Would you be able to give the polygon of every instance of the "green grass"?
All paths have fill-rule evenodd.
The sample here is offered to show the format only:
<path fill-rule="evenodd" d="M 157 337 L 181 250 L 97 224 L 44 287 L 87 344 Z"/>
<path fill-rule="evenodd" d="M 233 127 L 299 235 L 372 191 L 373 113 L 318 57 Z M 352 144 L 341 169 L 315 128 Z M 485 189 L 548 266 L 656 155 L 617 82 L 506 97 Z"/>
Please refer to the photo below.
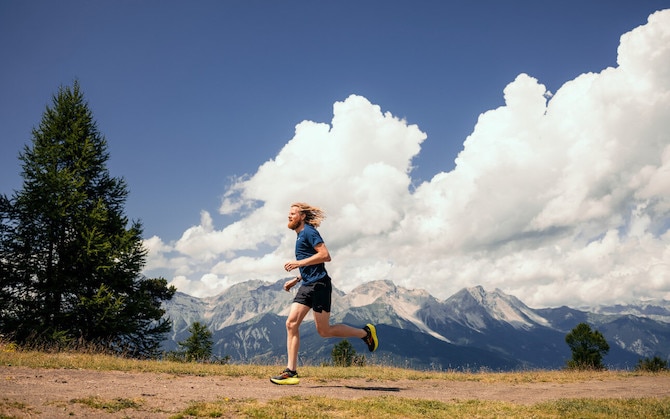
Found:
<path fill-rule="evenodd" d="M 212 400 L 190 404 L 172 419 L 229 417 L 260 418 L 369 418 L 374 417 L 397 418 L 518 418 L 670 418 L 670 398 L 587 399 L 565 399 L 528 405 L 496 401 L 470 400 L 458 400 L 447 402 L 389 396 L 372 397 L 349 400 L 317 396 L 292 396 L 262 402 L 255 399 L 231 399 L 212 396 Z M 56 368 L 161 373 L 178 375 L 248 377 L 264 379 L 276 372 L 278 366 L 204 364 L 141 360 L 84 352 L 45 352 L 21 349 L 9 344 L 0 343 L 0 364 L 33 368 Z M 642 375 L 668 375 L 668 372 L 658 373 L 623 371 L 544 371 L 490 372 L 420 371 L 372 365 L 363 367 L 304 366 L 300 369 L 302 374 L 317 382 L 326 382 L 337 379 L 364 379 L 370 383 L 404 380 L 433 380 L 520 384 L 531 383 L 565 383 L 589 380 L 613 380 Z M 142 411 L 143 400 L 115 399 L 109 400 L 91 396 L 70 401 L 105 413 Z M 11 416 L 2 416 L 5 408 L 31 415 L 37 413 L 29 407 L 5 399 L 0 401 L 0 419 Z"/>
<path fill-rule="evenodd" d="M 547 403 L 540 403 L 528 406 L 496 401 L 467 400 L 448 402 L 410 399 L 388 396 L 350 400 L 345 400 L 322 397 L 310 397 L 292 396 L 261 403 L 251 399 L 245 400 L 219 400 L 214 402 L 194 403 L 178 415 L 171 416 L 174 419 L 217 417 L 274 418 L 303 418 L 307 419 L 332 418 L 368 418 L 373 417 L 396 418 L 565 418 L 609 418 L 643 418 L 647 419 L 666 418 L 670 417 L 670 398 L 660 399 L 650 398 L 628 399 L 565 399 Z"/>

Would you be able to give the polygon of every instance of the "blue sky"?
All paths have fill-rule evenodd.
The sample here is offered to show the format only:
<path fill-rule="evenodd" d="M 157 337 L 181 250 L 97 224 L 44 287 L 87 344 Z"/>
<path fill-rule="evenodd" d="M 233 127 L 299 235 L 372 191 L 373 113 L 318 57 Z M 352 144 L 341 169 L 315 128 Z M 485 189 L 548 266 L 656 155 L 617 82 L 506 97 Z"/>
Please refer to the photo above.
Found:
<path fill-rule="evenodd" d="M 148 273 L 164 275 L 183 291 L 198 295 L 214 295 L 233 283 L 252 278 L 275 280 L 285 275 L 279 268 L 293 254 L 285 224 L 289 202 L 306 199 L 331 213 L 322 233 L 336 256 L 331 265 L 335 283 L 346 290 L 368 280 L 389 278 L 409 288 L 425 288 L 442 299 L 466 285 L 500 288 L 537 305 L 609 302 L 643 298 L 670 298 L 670 279 L 654 279 L 647 289 L 632 291 L 642 278 L 668 278 L 668 217 L 663 186 L 644 200 L 639 188 L 608 198 L 609 210 L 580 206 L 576 209 L 550 198 L 534 203 L 538 191 L 549 190 L 565 197 L 571 176 L 544 179 L 545 185 L 524 185 L 539 170 L 559 160 L 583 175 L 603 159 L 576 163 L 566 151 L 590 144 L 575 137 L 554 152 L 564 157 L 555 159 L 527 146 L 522 134 L 513 143 L 548 160 L 536 160 L 515 178 L 503 178 L 482 166 L 483 156 L 512 164 L 490 141 L 505 130 L 495 122 L 513 100 L 544 86 L 539 95 L 551 103 L 558 91 L 589 97 L 594 88 L 572 93 L 592 75 L 604 78 L 621 66 L 617 59 L 621 36 L 646 23 L 650 13 L 670 7 L 669 1 L 330 1 L 4 1 L 0 3 L 0 139 L 0 193 L 10 194 L 21 186 L 19 153 L 59 87 L 78 79 L 111 152 L 110 170 L 127 181 L 130 193 L 126 208 L 129 217 L 142 220 L 151 253 Z M 658 120 L 669 119 L 667 101 L 648 105 L 662 114 L 617 144 L 649 134 L 649 154 L 593 175 L 598 188 L 627 166 L 631 173 L 628 184 L 645 176 L 644 167 L 666 168 L 661 157 L 669 138 L 652 136 Z M 653 219 L 644 230 L 653 237 L 647 253 L 629 255 L 632 208 Z M 612 260 L 610 270 L 573 272 L 571 268 L 595 246 Z M 424 229 L 440 232 L 427 250 L 398 238 Z M 447 180 L 446 203 L 416 202 L 443 178 Z M 411 263 L 378 242 L 414 247 L 419 252 Z M 364 211 L 375 204 L 347 193 L 367 180 L 372 183 L 357 196 L 380 194 L 375 212 Z M 469 182 L 484 185 L 483 179 L 498 179 L 502 183 L 448 197 Z M 378 162 L 386 163 L 396 171 L 366 178 Z M 335 132 L 334 106 L 340 104 L 343 135 Z M 302 171 L 290 174 L 277 166 L 287 158 Z M 357 157 L 346 153 L 359 147 L 371 160 L 354 164 Z M 608 294 L 591 292 L 613 282 L 625 284 Z M 499 208 L 534 208 L 525 218 Z M 565 216 L 572 212 L 595 214 L 586 221 Z M 350 242 L 337 234 L 357 225 Z M 571 201 L 595 195 L 591 188 Z M 390 205 L 398 205 L 398 213 L 384 214 Z M 651 268 L 638 261 L 659 259 Z M 520 156 L 511 145 L 507 150 L 516 160 Z M 291 190 L 284 199 L 271 193 Z M 496 200 L 492 199 L 502 190 L 513 190 Z M 448 218 L 451 228 L 434 223 Z M 668 79 L 654 80 L 667 90 Z M 669 67 L 663 60 L 648 65 Z M 365 131 L 374 119 L 377 130 Z M 514 128 L 512 137 L 527 128 Z M 539 134 L 529 127 L 528 138 Z M 467 224 L 472 230 L 454 229 Z M 434 214 L 420 212 L 432 207 Z"/>

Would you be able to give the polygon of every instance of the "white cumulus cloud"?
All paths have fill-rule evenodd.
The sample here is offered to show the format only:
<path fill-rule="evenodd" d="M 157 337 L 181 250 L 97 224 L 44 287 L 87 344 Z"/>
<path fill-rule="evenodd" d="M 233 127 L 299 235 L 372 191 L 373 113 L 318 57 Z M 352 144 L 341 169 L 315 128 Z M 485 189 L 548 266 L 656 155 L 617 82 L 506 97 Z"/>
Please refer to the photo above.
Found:
<path fill-rule="evenodd" d="M 481 115 L 459 154 L 453 171 L 437 173 L 432 179 L 412 187 L 412 164 L 428 135 L 357 94 L 334 104 L 331 124 L 304 121 L 296 126 L 295 135 L 274 158 L 261 165 L 254 174 L 235 180 L 224 193 L 220 213 L 238 216 L 238 220 L 217 230 L 209 213 L 203 211 L 200 224 L 187 230 L 177 242 L 166 244 L 156 237 L 147 240 L 150 269 L 164 269 L 173 274 L 173 283 L 182 291 L 195 295 L 213 295 L 234 283 L 250 279 L 276 280 L 286 275 L 281 266 L 293 256 L 294 233 L 285 227 L 290 203 L 303 200 L 326 209 L 328 217 L 319 228 L 334 258 L 328 268 L 336 286 L 346 291 L 365 281 L 387 279 L 411 288 L 423 288 L 443 299 L 462 288 L 479 284 L 511 293 L 533 306 L 580 305 L 633 301 L 642 298 L 670 298 L 670 49 L 670 9 L 652 14 L 647 24 L 621 36 L 617 67 L 575 77 L 552 94 L 535 78 L 522 73 L 503 90 L 505 105 Z"/>

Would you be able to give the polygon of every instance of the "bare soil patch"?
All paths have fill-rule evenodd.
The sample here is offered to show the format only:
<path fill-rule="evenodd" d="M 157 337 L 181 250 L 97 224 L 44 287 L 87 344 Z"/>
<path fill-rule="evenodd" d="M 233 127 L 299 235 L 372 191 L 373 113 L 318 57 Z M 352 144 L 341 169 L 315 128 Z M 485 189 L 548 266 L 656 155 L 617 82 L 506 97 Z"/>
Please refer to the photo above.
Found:
<path fill-rule="evenodd" d="M 444 402 L 473 399 L 503 401 L 519 404 L 531 404 L 563 398 L 615 398 L 670 397 L 670 376 L 636 376 L 563 383 L 528 383 L 518 384 L 463 381 L 427 380 L 369 381 L 361 379 L 336 380 L 328 382 L 302 377 L 298 386 L 276 386 L 268 380 L 245 377 L 200 376 L 129 372 L 62 369 L 41 369 L 22 367 L 0 367 L 0 416 L 57 418 L 92 417 L 166 418 L 182 411 L 193 402 L 216 401 L 222 398 L 235 399 L 252 399 L 263 401 L 289 396 L 322 396 L 345 399 L 390 395 L 407 398 L 436 400 Z M 105 400 L 138 400 L 140 407 L 111 412 L 92 408 L 82 403 L 73 403 L 73 399 L 84 399 L 98 397 Z"/>

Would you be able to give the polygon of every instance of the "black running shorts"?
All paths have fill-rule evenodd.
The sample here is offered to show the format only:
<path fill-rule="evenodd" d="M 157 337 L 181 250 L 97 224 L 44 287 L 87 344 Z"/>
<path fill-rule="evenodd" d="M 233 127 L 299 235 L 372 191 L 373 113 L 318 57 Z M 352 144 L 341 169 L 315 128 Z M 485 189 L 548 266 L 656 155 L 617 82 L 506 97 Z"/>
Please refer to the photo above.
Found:
<path fill-rule="evenodd" d="M 313 311 L 319 313 L 323 311 L 330 313 L 331 309 L 331 302 L 332 286 L 330 277 L 325 277 L 325 278 L 310 284 L 304 284 L 300 286 L 294 299 L 293 302 L 305 305 L 313 309 Z"/>

